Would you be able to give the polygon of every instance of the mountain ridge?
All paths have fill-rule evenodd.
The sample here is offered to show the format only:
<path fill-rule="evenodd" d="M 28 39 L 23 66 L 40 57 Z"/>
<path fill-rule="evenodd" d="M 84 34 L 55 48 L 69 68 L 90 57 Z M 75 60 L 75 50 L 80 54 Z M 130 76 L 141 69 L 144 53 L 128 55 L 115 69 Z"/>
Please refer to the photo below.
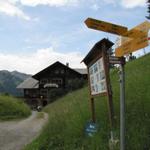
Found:
<path fill-rule="evenodd" d="M 4 94 L 5 93 L 16 96 L 22 96 L 22 91 L 18 90 L 16 87 L 22 82 L 29 77 L 31 77 L 31 75 L 29 74 L 22 73 L 18 71 L 14 70 L 16 71 L 0 70 L 0 94 Z"/>

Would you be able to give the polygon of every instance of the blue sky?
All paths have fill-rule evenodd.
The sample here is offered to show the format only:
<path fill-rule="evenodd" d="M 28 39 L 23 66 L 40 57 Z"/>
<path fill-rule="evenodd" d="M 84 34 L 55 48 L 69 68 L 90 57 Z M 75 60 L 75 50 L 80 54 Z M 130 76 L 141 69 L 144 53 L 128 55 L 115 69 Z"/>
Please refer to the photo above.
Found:
<path fill-rule="evenodd" d="M 130 29 L 135 26 L 146 20 L 145 17 L 147 14 L 147 9 L 145 4 L 145 0 L 135 0 L 131 2 L 131 0 L 0 0 L 0 65 L 0 70 L 11 70 L 9 71 L 17 70 L 22 72 L 29 73 L 33 74 L 48 66 L 58 60 L 64 63 L 69 62 L 71 67 L 85 67 L 80 62 L 96 42 L 105 37 L 107 37 L 114 42 L 118 36 L 114 35 L 89 29 L 88 29 L 84 23 L 85 19 L 89 17 L 114 23 L 126 26 Z M 137 55 L 141 55 L 142 54 L 138 52 Z"/>

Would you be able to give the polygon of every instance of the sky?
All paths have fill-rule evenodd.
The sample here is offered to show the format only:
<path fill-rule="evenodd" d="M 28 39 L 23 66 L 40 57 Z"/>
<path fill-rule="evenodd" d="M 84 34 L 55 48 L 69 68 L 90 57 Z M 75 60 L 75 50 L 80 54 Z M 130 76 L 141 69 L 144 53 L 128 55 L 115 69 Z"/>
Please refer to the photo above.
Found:
<path fill-rule="evenodd" d="M 145 16 L 147 15 L 146 0 L 0 0 L 0 70 L 7 70 L 12 71 L 16 70 L 22 72 L 30 74 L 34 74 L 38 72 L 56 61 L 59 61 L 65 64 L 69 62 L 70 67 L 75 68 L 80 68 L 85 67 L 83 63 L 81 65 L 81 61 L 86 55 L 90 50 L 94 44 L 103 38 L 108 38 L 114 42 L 118 36 L 107 33 L 90 29 L 83 22 L 89 17 L 125 26 L 130 29 L 137 25 L 146 20 Z M 143 51 L 136 52 L 137 57 L 138 56 L 142 55 Z"/>

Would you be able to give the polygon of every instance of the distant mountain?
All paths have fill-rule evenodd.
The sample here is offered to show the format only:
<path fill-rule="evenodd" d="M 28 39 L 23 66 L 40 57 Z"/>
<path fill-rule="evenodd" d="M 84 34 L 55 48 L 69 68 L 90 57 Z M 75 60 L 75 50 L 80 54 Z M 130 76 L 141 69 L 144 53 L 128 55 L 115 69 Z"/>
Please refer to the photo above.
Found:
<path fill-rule="evenodd" d="M 23 73 L 21 73 L 17 71 L 10 72 L 6 70 L 1 70 L 0 73 L 0 93 L 7 93 L 13 95 L 18 96 L 22 95 L 22 92 L 20 90 L 16 89 L 17 85 L 18 85 L 23 81 L 29 77 L 31 76 L 31 75 Z"/>
<path fill-rule="evenodd" d="M 27 79 L 28 77 L 32 77 L 30 76 L 32 75 L 23 73 L 16 71 L 11 71 L 13 72 L 9 72 L 16 77 L 17 77 L 23 80 Z"/>

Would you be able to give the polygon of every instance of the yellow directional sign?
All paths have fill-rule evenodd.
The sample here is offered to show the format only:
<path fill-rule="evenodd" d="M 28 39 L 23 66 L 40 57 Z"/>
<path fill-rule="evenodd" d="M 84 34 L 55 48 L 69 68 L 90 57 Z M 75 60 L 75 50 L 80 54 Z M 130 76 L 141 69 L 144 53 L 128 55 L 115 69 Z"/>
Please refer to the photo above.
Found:
<path fill-rule="evenodd" d="M 136 38 L 142 36 L 142 35 L 145 36 L 143 35 L 148 34 L 148 32 L 150 29 L 150 22 L 146 21 L 144 21 L 144 22 L 138 25 L 127 32 L 122 36 L 124 37 L 121 37 L 121 44 L 123 44 L 131 40 L 133 39 L 131 38 Z"/>
<path fill-rule="evenodd" d="M 119 57 L 133 52 L 137 50 L 145 47 L 148 46 L 148 32 L 150 29 L 150 22 L 146 21 L 137 26 L 132 29 L 128 31 L 127 27 L 118 25 L 117 24 L 113 24 L 108 22 L 103 22 L 105 21 L 98 20 L 91 18 L 87 18 L 85 21 L 85 23 L 87 26 L 89 28 L 106 32 L 119 35 L 122 36 L 121 39 L 121 46 L 117 47 L 115 51 L 116 56 Z"/>
<path fill-rule="evenodd" d="M 100 21 L 102 20 L 98 20 L 91 18 L 89 18 L 85 20 L 85 24 L 86 24 L 88 28 L 92 28 L 93 29 L 102 31 L 111 33 L 119 35 L 124 35 L 127 31 L 127 27 L 121 26 L 116 24 L 112 24 L 108 22 Z"/>
<path fill-rule="evenodd" d="M 148 46 L 148 37 L 147 32 L 146 34 L 132 40 L 128 41 L 122 45 L 120 47 L 116 48 L 115 52 L 115 56 L 120 57 L 124 55 L 128 54 L 140 49 L 145 47 Z"/>

